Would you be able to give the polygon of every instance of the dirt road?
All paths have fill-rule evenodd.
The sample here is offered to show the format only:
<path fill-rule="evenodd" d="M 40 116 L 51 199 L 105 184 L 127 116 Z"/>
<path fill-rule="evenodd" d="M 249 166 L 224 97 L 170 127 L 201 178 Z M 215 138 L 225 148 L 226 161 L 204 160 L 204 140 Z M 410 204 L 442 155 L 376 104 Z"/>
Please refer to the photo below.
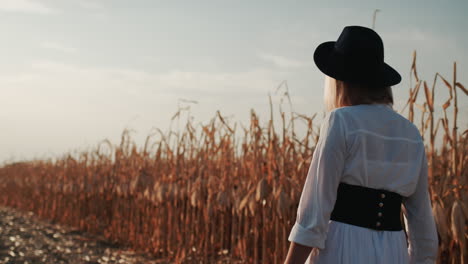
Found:
<path fill-rule="evenodd" d="M 81 232 L 43 221 L 31 213 L 25 213 L 10 208 L 0 207 L 0 263 L 24 263 L 34 264 L 38 263 L 57 264 L 65 263 L 82 264 L 123 263 L 127 264 L 139 263 L 146 264 L 159 263 L 157 264 L 168 263 L 161 260 L 155 260 L 148 256 L 141 254 L 137 254 L 116 245 L 113 245 L 98 238 Z"/>

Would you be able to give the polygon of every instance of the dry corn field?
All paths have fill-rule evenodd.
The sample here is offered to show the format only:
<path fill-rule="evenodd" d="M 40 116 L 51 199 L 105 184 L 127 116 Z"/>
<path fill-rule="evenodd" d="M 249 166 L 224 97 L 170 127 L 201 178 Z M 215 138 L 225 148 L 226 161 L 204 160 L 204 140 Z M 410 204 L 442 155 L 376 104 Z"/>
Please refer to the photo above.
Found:
<path fill-rule="evenodd" d="M 68 154 L 56 160 L 38 160 L 8 164 L 0 169 L 0 203 L 6 206 L 33 212 L 42 218 L 105 236 L 109 241 L 117 242 L 177 263 L 283 263 L 289 244 L 287 238 L 295 219 L 298 202 L 319 133 L 319 122 L 314 120 L 316 116 L 307 116 L 290 111 L 288 119 L 281 108 L 280 131 L 275 131 L 273 120 L 273 108 L 270 97 L 271 116 L 267 126 L 262 127 L 256 113 L 252 109 L 249 126 L 238 129 L 236 124 L 232 125 L 219 113 L 206 125 L 193 125 L 189 118 L 182 130 L 165 133 L 158 129 L 147 137 L 143 148 L 139 149 L 131 139 L 129 130 L 124 130 L 119 146 L 103 140 L 96 149 L 81 153 L 76 157 Z M 430 193 L 440 239 L 439 263 L 467 263 L 467 223 L 468 129 L 457 127 L 458 101 L 468 95 L 467 89 L 457 81 L 456 63 L 451 77 L 436 74 L 432 83 L 419 79 L 416 67 L 416 54 L 414 54 L 408 103 L 399 111 L 419 127 L 426 143 L 429 166 Z M 307 128 L 304 137 L 298 137 L 295 131 L 296 122 L 304 122 Z M 435 98 L 435 89 L 449 89 L 449 98 Z M 184 109 L 180 109 L 172 119 L 179 120 Z M 441 137 L 440 148 L 435 146 L 436 137 Z M 442 118 L 435 118 L 435 113 L 442 113 Z M 286 91 L 284 98 L 290 99 Z"/>

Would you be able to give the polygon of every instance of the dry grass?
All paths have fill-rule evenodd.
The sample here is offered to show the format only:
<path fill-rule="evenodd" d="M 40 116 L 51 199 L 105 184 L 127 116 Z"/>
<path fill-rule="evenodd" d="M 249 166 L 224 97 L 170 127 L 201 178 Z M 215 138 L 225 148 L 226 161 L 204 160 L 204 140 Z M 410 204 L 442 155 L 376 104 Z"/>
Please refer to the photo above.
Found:
<path fill-rule="evenodd" d="M 249 126 L 241 129 L 242 138 L 237 137 L 237 123 L 232 125 L 218 112 L 209 124 L 196 126 L 189 119 L 182 130 L 165 133 L 158 129 L 148 136 L 143 148 L 139 151 L 131 139 L 129 130 L 124 130 L 119 146 L 105 140 L 94 150 L 81 153 L 79 157 L 65 156 L 57 161 L 45 160 L 9 164 L 0 169 L 0 204 L 32 211 L 45 218 L 106 236 L 110 240 L 127 244 L 137 249 L 172 259 L 176 262 L 191 262 L 196 258 L 208 263 L 217 261 L 251 263 L 283 263 L 289 243 L 287 237 L 294 222 L 300 193 L 319 133 L 314 121 L 316 115 L 310 117 L 290 111 L 289 121 L 280 106 L 282 130 L 277 134 L 273 125 L 273 107 L 270 97 L 271 116 L 267 126 L 262 128 L 256 114 L 252 109 Z M 458 97 L 468 94 L 464 86 L 457 81 L 455 63 L 452 83 L 437 73 L 431 87 L 417 76 L 415 54 L 411 72 L 416 84 L 411 84 L 408 103 L 401 112 L 408 108 L 408 118 L 418 125 L 427 142 L 430 179 L 430 191 L 441 241 L 439 263 L 460 263 L 467 256 L 467 196 L 468 130 L 460 131 L 457 125 Z M 440 105 L 434 97 L 436 85 L 450 90 L 450 97 Z M 298 121 L 305 123 L 306 133 L 302 139 L 296 135 L 295 125 Z M 442 131 L 442 147 L 435 149 L 435 138 Z M 278 89 L 285 89 L 284 98 L 289 99 L 287 84 L 283 83 Z M 434 113 L 442 109 L 444 117 L 435 121 Z M 424 90 L 423 104 L 417 102 L 420 89 Z M 179 122 L 183 108 L 172 117 Z M 421 120 L 415 120 L 415 109 L 420 111 Z M 454 111 L 450 120 L 448 110 Z"/>

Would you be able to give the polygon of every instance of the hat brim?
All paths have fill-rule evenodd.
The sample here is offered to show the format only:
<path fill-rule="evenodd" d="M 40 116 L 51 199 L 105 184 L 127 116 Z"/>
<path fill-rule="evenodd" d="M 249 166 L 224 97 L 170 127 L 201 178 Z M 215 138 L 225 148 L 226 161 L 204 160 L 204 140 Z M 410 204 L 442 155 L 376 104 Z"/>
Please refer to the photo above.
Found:
<path fill-rule="evenodd" d="M 337 41 L 329 41 L 320 44 L 316 49 L 314 53 L 314 61 L 319 70 L 326 75 L 334 78 L 338 80 L 348 81 L 346 74 L 346 70 L 343 65 L 339 63 L 338 57 L 341 55 L 336 52 L 334 46 Z M 378 83 L 385 86 L 392 86 L 397 84 L 401 82 L 401 76 L 396 70 L 386 63 L 384 61 L 384 65 L 382 71 L 382 78 Z"/>

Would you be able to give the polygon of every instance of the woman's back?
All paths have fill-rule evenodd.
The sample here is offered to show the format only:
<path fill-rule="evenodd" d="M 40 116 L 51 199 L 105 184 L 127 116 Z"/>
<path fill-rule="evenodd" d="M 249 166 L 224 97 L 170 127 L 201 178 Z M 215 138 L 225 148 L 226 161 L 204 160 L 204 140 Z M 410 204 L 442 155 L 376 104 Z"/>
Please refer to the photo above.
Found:
<path fill-rule="evenodd" d="M 425 154 L 424 143 L 416 126 L 385 104 L 363 104 L 337 108 L 327 114 L 321 128 L 319 140 L 315 149 L 299 204 L 296 222 L 289 236 L 290 241 L 314 247 L 307 263 L 411 263 L 434 263 L 437 252 L 438 241 L 428 192 L 427 175 L 427 162 Z M 330 214 L 337 198 L 337 187 L 340 182 L 377 189 L 382 189 L 397 193 L 403 196 L 404 213 L 410 247 L 408 251 L 404 230 L 398 231 L 377 230 L 330 220 Z"/>
<path fill-rule="evenodd" d="M 398 193 L 403 196 L 408 196 L 414 192 L 425 153 L 424 148 L 424 143 L 416 126 L 404 117 L 393 110 L 390 106 L 383 104 L 363 104 L 343 107 L 334 110 L 342 117 L 346 139 L 346 151 L 347 155 L 341 181 L 350 184 L 363 186 L 378 189 L 384 189 Z"/>

